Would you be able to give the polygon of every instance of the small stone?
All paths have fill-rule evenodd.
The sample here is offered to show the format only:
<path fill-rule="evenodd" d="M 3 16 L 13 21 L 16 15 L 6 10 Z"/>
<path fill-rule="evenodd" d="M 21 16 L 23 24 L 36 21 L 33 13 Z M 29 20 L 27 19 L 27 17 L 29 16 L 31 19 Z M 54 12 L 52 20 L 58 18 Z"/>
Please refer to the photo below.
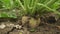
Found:
<path fill-rule="evenodd" d="M 14 26 L 14 24 L 10 24 L 10 26 Z"/>
<path fill-rule="evenodd" d="M 18 25 L 15 25 L 15 27 L 21 29 L 22 26 Z"/>
<path fill-rule="evenodd" d="M 5 24 L 1 24 L 0 27 L 0 29 L 3 29 L 7 26 Z"/>
<path fill-rule="evenodd" d="M 12 24 L 6 24 L 7 27 L 14 27 L 16 25 Z"/>

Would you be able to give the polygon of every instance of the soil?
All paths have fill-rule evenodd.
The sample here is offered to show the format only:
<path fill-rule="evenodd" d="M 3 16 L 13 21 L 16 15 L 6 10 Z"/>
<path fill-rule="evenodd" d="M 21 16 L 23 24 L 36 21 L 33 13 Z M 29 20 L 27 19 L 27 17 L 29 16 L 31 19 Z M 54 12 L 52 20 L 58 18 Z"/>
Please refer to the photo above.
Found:
<path fill-rule="evenodd" d="M 41 21 L 41 24 L 40 22 L 39 26 L 36 27 L 34 31 L 30 31 L 31 29 L 29 26 L 28 28 L 28 24 L 20 25 L 22 24 L 21 21 L 22 20 L 16 19 L 0 19 L 0 26 L 2 24 L 7 25 L 6 27 L 2 29 L 1 27 L 0 30 L 0 34 L 60 34 L 60 19 L 58 18 L 59 19 L 55 19 L 56 14 L 55 16 L 55 14 L 51 14 L 51 12 L 49 16 L 49 14 L 50 13 L 47 14 L 46 14 L 40 17 Z M 15 27 L 15 25 L 17 25 L 21 26 L 21 28 L 17 27 Z M 11 26 L 9 26 L 10 24 L 14 24 L 14 26 L 13 25 Z"/>

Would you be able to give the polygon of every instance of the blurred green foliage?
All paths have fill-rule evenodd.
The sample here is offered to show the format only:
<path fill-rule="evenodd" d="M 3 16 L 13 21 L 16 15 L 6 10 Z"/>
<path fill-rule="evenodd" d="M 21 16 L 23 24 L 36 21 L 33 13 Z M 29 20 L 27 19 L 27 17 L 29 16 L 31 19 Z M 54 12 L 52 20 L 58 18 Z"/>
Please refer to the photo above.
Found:
<path fill-rule="evenodd" d="M 26 15 L 27 14 L 27 15 L 30 15 L 33 16 L 35 13 L 38 12 L 38 14 L 40 14 L 41 15 L 41 13 L 44 14 L 44 12 L 53 12 L 54 13 L 60 15 L 59 11 L 55 10 L 60 7 L 60 0 L 0 0 L 0 11 L 1 13 L 0 13 L 0 17 L 7 17 L 8 16 L 9 17 L 17 18 L 17 15 L 16 15 L 17 11 L 15 9 L 19 9 L 21 11 L 19 13 L 21 17 L 22 15 Z M 8 11 L 5 11 L 5 10 L 8 10 Z M 13 10 L 15 10 L 15 12 Z M 47 10 L 45 11 L 45 10 Z M 11 11 L 9 12 L 9 11 Z M 10 13 L 10 12 L 12 12 Z M 1 10 L 2 10 L 2 11 Z M 4 11 L 3 10 L 4 10 Z M 4 11 L 5 11 L 5 12 Z M 8 12 L 9 12 L 9 13 Z"/>

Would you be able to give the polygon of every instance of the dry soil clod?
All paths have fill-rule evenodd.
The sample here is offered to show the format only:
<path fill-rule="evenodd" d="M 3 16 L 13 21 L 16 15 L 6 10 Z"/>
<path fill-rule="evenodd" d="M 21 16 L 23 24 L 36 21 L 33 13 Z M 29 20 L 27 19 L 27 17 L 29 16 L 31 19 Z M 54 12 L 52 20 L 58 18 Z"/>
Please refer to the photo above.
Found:
<path fill-rule="evenodd" d="M 23 25 L 28 22 L 30 17 L 26 16 L 23 16 L 22 19 L 22 25 Z"/>
<path fill-rule="evenodd" d="M 37 27 L 40 23 L 40 18 L 36 19 L 32 18 L 29 20 L 29 25 L 32 29 L 33 28 Z"/>

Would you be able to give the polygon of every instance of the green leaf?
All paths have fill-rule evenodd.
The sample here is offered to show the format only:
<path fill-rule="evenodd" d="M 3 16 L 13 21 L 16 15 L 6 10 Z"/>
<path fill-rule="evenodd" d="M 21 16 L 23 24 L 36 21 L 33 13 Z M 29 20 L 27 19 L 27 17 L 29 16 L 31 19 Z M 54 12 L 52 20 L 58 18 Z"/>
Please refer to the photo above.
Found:
<path fill-rule="evenodd" d="M 5 9 L 9 9 L 13 7 L 11 6 L 15 5 L 13 4 L 13 0 L 1 0 L 2 3 L 3 1 L 3 6 Z"/>
<path fill-rule="evenodd" d="M 0 18 L 2 17 L 5 18 L 3 17 L 8 17 L 8 13 L 7 15 L 6 12 L 2 12 L 4 13 L 0 13 Z"/>

